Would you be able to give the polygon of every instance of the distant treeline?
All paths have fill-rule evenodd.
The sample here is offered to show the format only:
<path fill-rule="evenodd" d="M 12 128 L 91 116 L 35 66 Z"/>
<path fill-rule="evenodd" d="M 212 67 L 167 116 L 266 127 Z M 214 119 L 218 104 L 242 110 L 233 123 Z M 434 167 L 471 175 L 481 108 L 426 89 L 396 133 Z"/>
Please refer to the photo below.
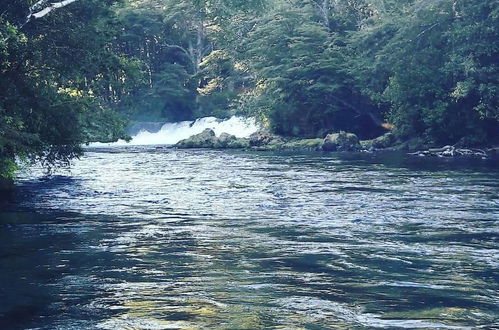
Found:
<path fill-rule="evenodd" d="M 51 4 L 46 1 L 10 0 L 0 2 L 0 176 L 13 175 L 15 156 L 24 159 L 41 159 L 50 164 L 64 162 L 80 153 L 80 144 L 92 140 L 111 141 L 123 136 L 126 119 L 161 120 L 181 120 L 210 115 L 222 117 L 237 113 L 254 116 L 276 133 L 289 136 L 322 137 L 328 132 L 343 130 L 353 132 L 364 138 L 375 137 L 390 128 L 401 139 L 418 138 L 428 144 L 451 144 L 476 145 L 497 143 L 499 135 L 498 67 L 499 3 L 495 0 L 141 0 L 78 0 L 37 19 L 32 13 Z"/>

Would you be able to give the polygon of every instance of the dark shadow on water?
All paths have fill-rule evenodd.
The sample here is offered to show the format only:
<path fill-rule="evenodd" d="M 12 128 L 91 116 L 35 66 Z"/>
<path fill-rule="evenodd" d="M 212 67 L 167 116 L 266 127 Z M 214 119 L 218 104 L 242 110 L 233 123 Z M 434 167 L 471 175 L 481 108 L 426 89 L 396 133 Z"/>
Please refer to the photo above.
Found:
<path fill-rule="evenodd" d="M 8 193 L 0 195 L 0 211 L 3 212 L 3 217 L 0 213 L 0 224 L 6 221 L 25 221 L 29 223 L 38 222 L 44 213 L 48 213 L 52 217 L 58 213 L 53 210 L 44 210 L 42 209 L 36 210 L 36 216 L 30 213 L 34 209 L 31 207 L 25 207 L 21 205 L 32 200 L 36 197 L 43 191 L 53 191 L 68 190 L 75 191 L 81 184 L 81 180 L 68 175 L 50 175 L 35 179 L 25 181 L 17 182 L 14 190 Z M 12 213 L 10 217 L 7 218 L 8 211 Z M 18 213 L 15 217 L 13 213 Z M 71 216 L 76 214 L 70 214 Z"/>
<path fill-rule="evenodd" d="M 27 208 L 16 208 L 15 203 L 0 212 L 0 329 L 52 329 L 58 325 L 63 329 L 67 327 L 82 329 L 94 328 L 98 323 L 126 313 L 129 308 L 121 306 L 123 302 L 116 298 L 117 292 L 113 289 L 105 289 L 123 285 L 156 281 L 147 272 L 149 266 L 147 262 L 134 257 L 134 251 L 141 248 L 141 243 L 150 246 L 153 242 L 124 243 L 123 247 L 113 241 L 117 234 L 131 233 L 142 228 L 142 219 L 128 219 L 105 215 L 84 215 L 79 213 Z M 198 244 L 194 238 L 184 233 L 178 237 L 179 243 L 173 242 L 168 245 L 158 245 L 158 257 L 154 251 L 150 252 L 151 258 L 158 258 L 162 254 L 185 254 L 185 257 L 176 257 L 174 263 L 181 265 L 190 265 L 195 264 L 188 252 L 196 249 Z M 33 182 L 21 188 L 46 187 L 71 182 L 65 178 L 56 178 L 51 182 Z M 192 277 L 194 269 L 183 267 L 181 272 L 169 274 L 172 280 Z M 191 316 L 183 312 L 164 314 L 170 320 L 186 320 Z M 169 267 L 167 263 L 163 267 L 159 260 L 153 260 L 151 264 L 153 268 L 164 267 L 166 272 Z M 114 228 L 117 223 L 128 225 L 121 229 Z M 110 246 L 101 247 L 103 242 Z"/>
<path fill-rule="evenodd" d="M 83 283 L 85 279 L 91 278 L 92 269 L 98 266 L 104 267 L 115 259 L 113 255 L 105 251 L 88 254 L 75 252 L 95 240 L 95 230 L 84 223 L 94 220 L 79 214 L 72 213 L 28 210 L 30 209 L 13 210 L 11 205 L 11 211 L 0 211 L 0 316 L 0 329 L 18 329 L 33 328 L 48 329 L 54 326 L 54 318 L 64 318 L 60 315 L 70 314 L 90 301 L 102 296 L 105 292 L 91 290 L 93 283 Z M 81 309 L 79 318 L 96 320 L 108 316 L 111 311 L 101 311 L 102 315 L 87 314 Z M 73 277 L 77 281 L 67 286 L 63 284 Z"/>

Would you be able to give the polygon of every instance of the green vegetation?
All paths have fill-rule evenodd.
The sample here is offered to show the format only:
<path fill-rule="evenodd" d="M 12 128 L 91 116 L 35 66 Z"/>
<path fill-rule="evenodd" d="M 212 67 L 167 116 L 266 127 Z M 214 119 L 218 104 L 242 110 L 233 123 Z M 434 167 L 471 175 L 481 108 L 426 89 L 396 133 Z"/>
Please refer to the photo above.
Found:
<path fill-rule="evenodd" d="M 395 126 L 395 132 L 402 140 L 420 136 L 427 144 L 453 144 L 459 142 L 468 145 L 488 143 L 499 135 L 498 72 L 498 23 L 499 7 L 496 1 L 427 1 L 423 0 L 401 1 L 338 1 L 317 0 L 313 1 L 271 1 L 274 5 L 245 38 L 247 48 L 242 55 L 256 83 L 248 102 L 250 114 L 258 113 L 269 121 L 272 129 L 280 134 L 323 137 L 326 132 L 343 130 L 353 132 L 364 138 L 380 135 L 377 126 L 386 121 Z"/>
<path fill-rule="evenodd" d="M 328 133 L 343 131 L 356 133 L 360 138 L 372 138 L 382 135 L 388 126 L 399 140 L 415 139 L 429 145 L 456 144 L 471 146 L 497 143 L 499 136 L 498 66 L 499 4 L 493 0 L 357 0 L 347 1 L 323 0 L 78 0 L 38 18 L 32 14 L 50 5 L 49 1 L 11 0 L 0 3 L 0 177 L 11 178 L 15 171 L 15 160 L 41 160 L 49 165 L 65 163 L 81 153 L 80 144 L 92 141 L 112 141 L 124 136 L 125 120 L 182 120 L 211 115 L 222 117 L 238 113 L 256 117 L 275 133 L 291 137 L 322 138 Z"/>
<path fill-rule="evenodd" d="M 0 177 L 11 178 L 15 172 L 15 159 L 26 160 L 39 160 L 50 166 L 66 163 L 81 153 L 81 144 L 95 139 L 111 141 L 123 136 L 124 121 L 107 104 L 109 86 L 120 83 L 117 72 L 127 73 L 126 63 L 106 47 L 111 34 L 107 20 L 113 15 L 109 6 L 115 1 L 87 0 L 72 5 L 71 10 L 61 8 L 43 17 L 26 22 L 29 16 L 31 1 L 13 0 L 0 3 Z"/>

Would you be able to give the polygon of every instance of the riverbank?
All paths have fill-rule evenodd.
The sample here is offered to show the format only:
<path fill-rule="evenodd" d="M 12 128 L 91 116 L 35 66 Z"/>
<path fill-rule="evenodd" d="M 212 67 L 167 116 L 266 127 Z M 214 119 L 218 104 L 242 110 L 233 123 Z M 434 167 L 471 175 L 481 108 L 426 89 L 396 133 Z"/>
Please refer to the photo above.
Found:
<path fill-rule="evenodd" d="M 181 141 L 174 145 L 175 148 L 182 149 L 198 148 L 205 149 L 246 149 L 260 151 L 313 151 L 334 152 L 338 151 L 361 152 L 392 151 L 405 152 L 412 156 L 450 158 L 458 157 L 465 158 L 486 158 L 499 156 L 499 147 L 479 147 L 472 148 L 452 146 L 444 146 L 436 148 L 435 146 L 422 143 L 420 138 L 403 141 L 398 140 L 394 133 L 389 132 L 372 140 L 360 140 L 355 134 L 343 132 L 328 134 L 325 138 L 305 139 L 285 137 L 273 134 L 265 130 L 260 130 L 247 138 L 238 138 L 225 132 L 218 137 L 212 129 L 205 129 L 204 131 Z"/>

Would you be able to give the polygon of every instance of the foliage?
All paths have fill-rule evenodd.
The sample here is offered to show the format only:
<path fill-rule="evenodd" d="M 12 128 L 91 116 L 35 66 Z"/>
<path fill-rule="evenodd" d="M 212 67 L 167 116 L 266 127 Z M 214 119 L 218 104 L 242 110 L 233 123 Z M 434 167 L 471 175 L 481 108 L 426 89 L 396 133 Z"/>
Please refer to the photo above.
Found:
<path fill-rule="evenodd" d="M 92 0 L 79 2 L 37 20 L 24 24 L 31 1 L 16 0 L 0 4 L 0 55 L 0 177 L 13 177 L 15 168 L 14 159 L 39 160 L 48 165 L 66 164 L 73 158 L 81 155 L 81 144 L 103 136 L 102 131 L 107 130 L 103 140 L 114 140 L 123 136 L 123 122 L 107 106 L 103 90 L 96 87 L 118 84 L 112 77 L 106 77 L 106 73 L 119 69 L 126 70 L 120 62 L 114 67 L 109 63 L 116 62 L 116 55 L 107 50 L 108 38 L 107 32 L 101 33 L 107 27 L 106 20 L 112 13 L 108 8 L 114 1 L 102 1 Z M 97 131 L 94 126 L 99 126 L 99 136 L 93 135 Z"/>
<path fill-rule="evenodd" d="M 352 44 L 358 59 L 352 67 L 365 91 L 373 101 L 383 104 L 390 109 L 388 118 L 397 128 L 397 133 L 403 138 L 422 136 L 428 143 L 441 144 L 461 142 L 467 145 L 489 143 L 498 137 L 499 104 L 497 91 L 498 81 L 498 44 L 496 38 L 498 34 L 498 4 L 494 1 L 442 1 L 430 2 L 421 0 L 412 2 L 399 12 L 386 14 L 386 18 L 377 22 L 371 22 L 369 28 L 358 32 L 352 38 Z"/>
<path fill-rule="evenodd" d="M 65 163 L 81 154 L 81 144 L 93 141 L 112 141 L 124 136 L 125 119 L 181 120 L 210 115 L 222 117 L 238 112 L 256 117 L 276 133 L 292 136 L 323 138 L 327 133 L 342 131 L 354 132 L 362 138 L 376 137 L 391 127 L 399 140 L 417 139 L 432 144 L 486 144 L 499 143 L 498 65 L 499 3 L 493 0 L 211 0 L 95 0 L 77 1 L 37 19 L 27 20 L 33 0 L 0 1 L 0 177 L 12 177 L 15 170 L 15 159 L 41 160 L 49 164 Z"/>
<path fill-rule="evenodd" d="M 381 134 L 384 127 L 394 127 L 399 140 L 420 137 L 430 144 L 476 144 L 497 143 L 499 138 L 498 94 L 498 47 L 497 2 L 490 0 L 479 2 L 468 0 L 443 1 L 413 0 L 396 1 L 356 0 L 347 2 L 324 0 L 294 1 L 273 0 L 268 2 L 271 8 L 263 18 L 253 21 L 253 28 L 242 37 L 244 47 L 239 47 L 236 58 L 244 63 L 253 82 L 240 99 L 246 113 L 261 117 L 275 132 L 286 135 L 323 136 L 325 132 L 342 130 L 354 132 L 363 137 L 371 137 Z"/>
<path fill-rule="evenodd" d="M 263 20 L 256 29 L 249 34 L 246 53 L 246 62 L 254 74 L 259 91 L 257 105 L 260 109 L 259 115 L 266 117 L 274 131 L 283 135 L 322 137 L 329 131 L 350 130 L 367 137 L 373 134 L 373 125 L 369 125 L 370 118 L 375 118 L 379 116 L 377 109 L 371 106 L 366 98 L 361 95 L 348 72 L 344 32 L 331 30 L 332 22 L 329 18 L 326 23 L 316 15 L 316 8 L 313 3 L 298 2 L 289 6 L 284 3 L 280 6 L 278 14 L 272 13 Z M 338 26 L 343 29 L 343 21 Z"/>
<path fill-rule="evenodd" d="M 161 0 L 129 0 L 117 9 L 118 18 L 117 23 L 122 32 L 114 42 L 115 50 L 128 58 L 137 60 L 143 64 L 142 71 L 146 79 L 134 87 L 130 94 L 121 104 L 120 111 L 133 119 L 162 119 L 170 121 L 192 119 L 198 116 L 216 115 L 223 116 L 227 115 L 227 109 L 235 95 L 230 76 L 214 76 L 215 57 L 219 54 L 216 43 L 227 45 L 227 40 L 230 34 L 225 32 L 233 17 L 239 13 L 257 11 L 262 5 L 262 0 L 241 1 Z M 220 84 L 220 80 L 225 80 L 228 84 Z"/>

